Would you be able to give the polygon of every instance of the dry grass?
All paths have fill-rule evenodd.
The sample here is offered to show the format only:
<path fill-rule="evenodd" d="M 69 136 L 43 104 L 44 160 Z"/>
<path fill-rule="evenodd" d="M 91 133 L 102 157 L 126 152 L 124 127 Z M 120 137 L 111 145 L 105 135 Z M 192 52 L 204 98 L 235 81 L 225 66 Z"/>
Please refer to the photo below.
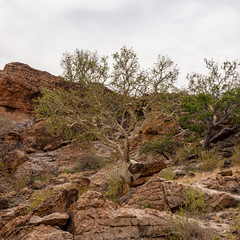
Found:
<path fill-rule="evenodd" d="M 234 155 L 232 157 L 233 163 L 234 165 L 238 165 L 239 167 L 240 163 L 240 145 L 238 145 L 234 147 Z"/>
<path fill-rule="evenodd" d="M 186 215 L 180 215 L 178 216 L 172 217 L 169 221 L 169 227 L 168 238 L 166 239 L 173 240 L 214 240 L 219 239 L 215 232 L 210 230 L 205 229 L 195 220 L 191 219 L 191 220 L 186 217 Z"/>
<path fill-rule="evenodd" d="M 207 178 L 215 178 L 217 173 L 221 172 L 222 171 L 219 167 L 210 172 L 197 172 L 196 171 L 195 176 L 191 177 L 192 176 L 185 176 L 181 178 L 178 178 L 178 182 L 183 183 L 189 184 L 193 184 L 202 180 L 205 180 Z M 239 170 L 239 166 L 235 166 L 228 169 L 231 170 L 234 172 L 238 170 Z"/>

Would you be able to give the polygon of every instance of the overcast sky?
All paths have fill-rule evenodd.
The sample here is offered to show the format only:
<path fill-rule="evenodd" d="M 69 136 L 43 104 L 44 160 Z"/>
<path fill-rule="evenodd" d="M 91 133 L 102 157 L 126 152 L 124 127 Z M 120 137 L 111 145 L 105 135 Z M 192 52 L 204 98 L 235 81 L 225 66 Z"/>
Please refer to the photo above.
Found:
<path fill-rule="evenodd" d="M 0 70 L 7 63 L 16 61 L 25 63 L 35 68 L 47 71 L 55 75 L 62 75 L 60 64 L 63 52 L 72 52 L 77 48 L 81 49 L 96 50 L 102 55 L 111 55 L 123 46 L 132 47 L 138 55 L 141 65 L 145 68 L 151 67 L 159 54 L 168 55 L 180 68 L 181 74 L 179 80 L 179 85 L 187 84 L 185 77 L 188 72 L 204 72 L 204 58 L 213 59 L 220 63 L 226 59 L 231 60 L 239 59 L 240 53 L 240 0 L 0 0 Z"/>

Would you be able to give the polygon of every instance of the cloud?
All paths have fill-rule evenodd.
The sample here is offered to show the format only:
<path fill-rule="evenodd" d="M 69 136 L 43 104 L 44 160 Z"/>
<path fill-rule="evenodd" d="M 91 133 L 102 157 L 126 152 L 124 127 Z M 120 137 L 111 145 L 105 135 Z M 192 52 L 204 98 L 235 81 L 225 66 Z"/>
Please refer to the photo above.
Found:
<path fill-rule="evenodd" d="M 65 0 L 61 1 L 53 0 L 0 0 L 0 30 L 1 34 L 0 43 L 0 68 L 10 61 L 20 61 L 40 69 L 45 70 L 57 75 L 61 74 L 60 62 L 62 54 L 67 51 L 72 51 L 76 48 L 94 50 L 98 50 L 100 54 L 110 55 L 125 45 L 132 47 L 138 53 L 140 61 L 144 68 L 150 67 L 156 59 L 158 54 L 166 54 L 176 62 L 181 67 L 180 85 L 186 84 L 185 75 L 192 71 L 204 71 L 203 61 L 205 57 L 222 61 L 226 59 L 237 59 L 240 45 L 239 40 L 240 36 L 239 19 L 240 4 L 239 0 L 211 0 L 207 2 L 203 0 L 171 0 L 167 1 L 163 0 L 87 0 Z"/>

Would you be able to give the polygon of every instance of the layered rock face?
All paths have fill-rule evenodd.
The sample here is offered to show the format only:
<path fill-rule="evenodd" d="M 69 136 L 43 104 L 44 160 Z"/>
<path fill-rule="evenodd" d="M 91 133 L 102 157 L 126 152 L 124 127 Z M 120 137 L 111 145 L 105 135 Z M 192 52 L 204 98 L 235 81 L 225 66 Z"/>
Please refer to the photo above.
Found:
<path fill-rule="evenodd" d="M 52 75 L 44 71 L 37 70 L 25 64 L 14 62 L 6 65 L 2 71 L 0 71 L 0 116 L 5 118 L 9 118 L 17 122 L 23 122 L 27 120 L 31 117 L 30 113 L 33 109 L 34 105 L 34 99 L 41 94 L 41 92 L 46 88 L 51 89 L 63 85 L 63 81 L 58 77 Z"/>

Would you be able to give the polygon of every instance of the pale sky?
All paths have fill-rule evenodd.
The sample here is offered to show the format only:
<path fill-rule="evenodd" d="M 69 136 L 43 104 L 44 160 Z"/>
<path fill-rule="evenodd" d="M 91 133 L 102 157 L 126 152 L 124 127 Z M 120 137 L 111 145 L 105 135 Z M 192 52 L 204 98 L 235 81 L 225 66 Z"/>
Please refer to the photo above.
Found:
<path fill-rule="evenodd" d="M 179 66 L 181 73 L 178 86 L 187 85 L 185 78 L 188 72 L 204 72 L 204 58 L 213 59 L 220 63 L 227 59 L 232 60 L 239 59 L 240 55 L 240 0 L 0 0 L 0 69 L 3 69 L 4 65 L 10 62 L 22 62 L 38 69 L 47 71 L 55 75 L 62 75 L 62 70 L 60 63 L 63 52 L 73 52 L 76 48 L 80 49 L 97 50 L 100 55 L 111 55 L 125 45 L 134 49 L 143 68 L 150 68 L 157 58 L 158 54 L 167 55 Z"/>

